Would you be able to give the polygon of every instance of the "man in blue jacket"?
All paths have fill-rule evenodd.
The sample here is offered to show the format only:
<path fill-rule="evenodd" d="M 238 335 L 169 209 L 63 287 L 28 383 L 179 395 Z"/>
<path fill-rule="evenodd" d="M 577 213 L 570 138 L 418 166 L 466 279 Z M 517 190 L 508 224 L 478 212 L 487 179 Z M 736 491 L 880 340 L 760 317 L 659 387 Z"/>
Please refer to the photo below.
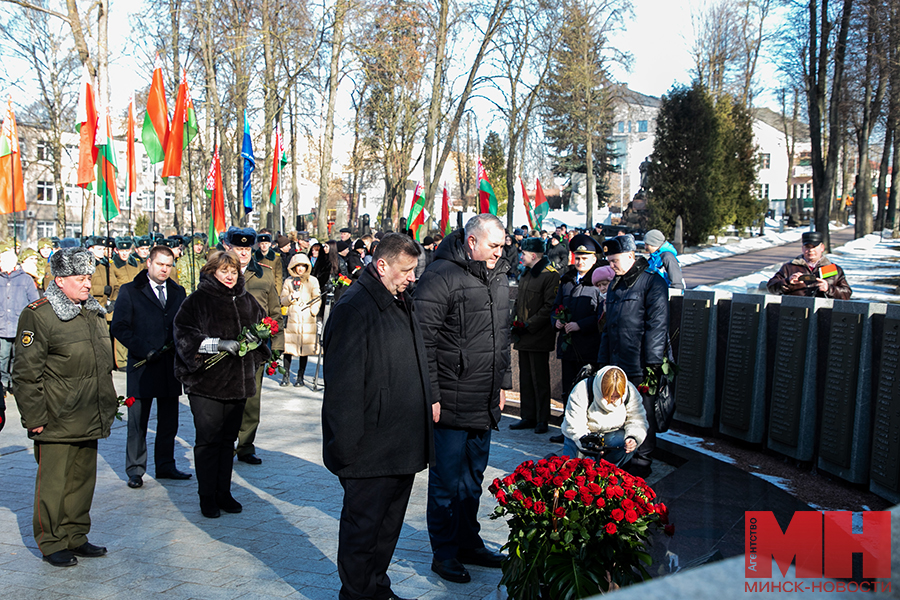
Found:
<path fill-rule="evenodd" d="M 11 241 L 0 242 L 0 375 L 3 387 L 10 388 L 11 372 L 13 357 L 13 350 L 19 317 L 27 305 L 39 298 L 40 294 L 33 279 L 17 265 L 17 255 Z"/>

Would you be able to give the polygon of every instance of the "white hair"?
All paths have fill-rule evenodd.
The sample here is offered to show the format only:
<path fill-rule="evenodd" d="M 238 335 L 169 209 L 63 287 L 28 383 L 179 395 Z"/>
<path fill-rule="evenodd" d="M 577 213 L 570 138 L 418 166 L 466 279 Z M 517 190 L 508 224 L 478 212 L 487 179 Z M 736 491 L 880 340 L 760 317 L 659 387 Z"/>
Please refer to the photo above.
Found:
<path fill-rule="evenodd" d="M 483 235 L 493 228 L 497 228 L 505 233 L 505 229 L 502 222 L 498 217 L 489 213 L 482 213 L 470 219 L 465 225 L 465 235 L 466 239 L 471 236 L 475 237 L 479 241 Z"/>

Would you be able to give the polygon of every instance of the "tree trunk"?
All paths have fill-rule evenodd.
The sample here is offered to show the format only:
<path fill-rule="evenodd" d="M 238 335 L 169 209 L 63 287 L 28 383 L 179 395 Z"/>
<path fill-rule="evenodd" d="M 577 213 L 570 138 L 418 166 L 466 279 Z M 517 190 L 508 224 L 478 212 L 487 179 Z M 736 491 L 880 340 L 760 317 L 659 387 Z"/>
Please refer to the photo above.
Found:
<path fill-rule="evenodd" d="M 350 0 L 338 0 L 335 9 L 328 86 L 328 100 L 322 147 L 319 188 L 317 229 L 319 237 L 327 235 L 327 203 L 330 179 L 334 130 L 334 118 L 335 106 L 339 82 L 340 66 L 340 59 L 343 45 L 344 23 Z"/>
<path fill-rule="evenodd" d="M 98 93 L 99 103 L 102 108 L 109 109 L 109 87 L 108 64 L 108 22 L 109 0 L 99 0 L 98 5 Z M 101 119 L 105 116 L 101 114 Z"/>
<path fill-rule="evenodd" d="M 899 224 L 897 217 L 898 191 L 898 186 L 900 186 L 900 136 L 899 132 L 895 132 L 893 139 L 893 159 L 891 183 L 891 188 L 889 196 L 888 213 L 888 226 L 893 232 L 892 237 L 896 238 L 900 232 L 898 229 Z"/>
<path fill-rule="evenodd" d="M 423 153 L 424 157 L 423 166 L 424 191 L 426 204 L 426 209 L 430 214 L 434 214 L 434 199 L 437 180 L 440 176 L 440 171 L 432 172 L 432 164 L 434 156 L 434 145 L 440 118 L 441 101 L 443 96 L 443 85 L 445 54 L 448 27 L 447 20 L 450 0 L 440 0 L 440 9 L 438 27 L 436 38 L 436 52 L 430 104 L 425 136 Z"/>
<path fill-rule="evenodd" d="M 272 8 L 270 0 L 262 0 L 262 38 L 264 65 L 264 148 L 263 175 L 261 179 L 263 183 L 263 191 L 259 206 L 259 222 L 260 228 L 267 228 L 267 216 L 271 209 L 269 197 L 267 191 L 270 187 L 265 185 L 266 179 L 271 176 L 274 156 L 271 131 L 277 126 L 277 117 L 276 112 L 277 100 L 276 62 L 274 57 L 273 42 L 273 25 L 271 12 Z M 273 231 L 280 230 L 277 217 L 273 222 Z"/>
<path fill-rule="evenodd" d="M 593 159 L 593 132 L 592 123 L 588 123 L 588 133 L 586 147 L 586 195 L 585 214 L 586 224 L 585 226 L 588 231 L 592 231 L 593 207 L 593 203 L 595 195 L 594 190 L 595 184 L 594 180 Z"/>
<path fill-rule="evenodd" d="M 887 175 L 890 165 L 891 152 L 892 148 L 893 124 L 889 118 L 888 126 L 885 131 L 884 145 L 880 164 L 877 188 L 877 198 L 878 204 L 876 222 L 879 235 L 885 227 L 887 196 Z"/>
<path fill-rule="evenodd" d="M 93 80 L 97 80 L 97 71 L 96 67 L 93 63 L 85 38 L 80 15 L 78 9 L 77 0 L 66 0 L 67 11 L 68 15 L 68 21 L 73 34 L 74 45 L 78 53 L 79 59 L 81 63 L 87 66 L 90 75 Z"/>

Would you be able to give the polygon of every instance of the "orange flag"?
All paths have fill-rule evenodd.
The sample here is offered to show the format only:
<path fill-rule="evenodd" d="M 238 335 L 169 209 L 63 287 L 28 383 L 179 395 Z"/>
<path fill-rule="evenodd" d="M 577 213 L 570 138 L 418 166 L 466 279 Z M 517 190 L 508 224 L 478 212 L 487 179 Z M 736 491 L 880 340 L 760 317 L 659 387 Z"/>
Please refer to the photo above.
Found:
<path fill-rule="evenodd" d="M 185 120 L 184 115 L 186 110 L 187 90 L 186 71 L 183 70 L 182 79 L 177 92 L 174 112 L 165 146 L 165 154 L 164 163 L 161 175 L 164 182 L 170 177 L 180 177 L 184 145 L 183 141 Z"/>
<path fill-rule="evenodd" d="M 84 66 L 77 112 L 78 121 L 76 128 L 80 133 L 79 146 L 79 161 L 77 175 L 77 185 L 86 189 L 95 179 L 95 167 L 98 151 L 95 145 L 95 141 L 99 115 L 96 106 L 96 102 L 90 75 L 86 66 Z"/>
<path fill-rule="evenodd" d="M 18 141 L 17 128 L 10 97 L 8 101 L 7 112 L 0 131 L 0 214 L 7 214 L 26 210 L 26 208 L 20 150 Z"/>
<path fill-rule="evenodd" d="M 137 190 L 136 160 L 135 155 L 135 129 L 134 106 L 134 95 L 132 91 L 128 106 L 126 141 L 126 156 L 127 192 L 129 203 L 133 200 L 132 196 Z"/>

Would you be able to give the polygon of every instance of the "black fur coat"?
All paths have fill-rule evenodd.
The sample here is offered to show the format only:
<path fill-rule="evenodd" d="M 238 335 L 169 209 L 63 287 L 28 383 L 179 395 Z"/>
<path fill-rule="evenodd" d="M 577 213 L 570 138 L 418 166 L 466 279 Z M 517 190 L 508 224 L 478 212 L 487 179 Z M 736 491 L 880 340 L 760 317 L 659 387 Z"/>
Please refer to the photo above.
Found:
<path fill-rule="evenodd" d="M 214 277 L 201 273 L 198 289 L 183 302 L 174 322 L 174 333 L 176 344 L 175 374 L 184 386 L 187 393 L 222 400 L 244 399 L 255 394 L 255 373 L 260 364 L 267 360 L 271 354 L 267 346 L 263 344 L 243 357 L 227 356 L 211 367 L 206 368 L 205 361 L 215 355 L 201 354 L 197 351 L 205 338 L 238 339 L 243 328 L 259 323 L 267 314 L 253 297 L 245 291 L 243 275 L 233 287 L 229 289 Z"/>

